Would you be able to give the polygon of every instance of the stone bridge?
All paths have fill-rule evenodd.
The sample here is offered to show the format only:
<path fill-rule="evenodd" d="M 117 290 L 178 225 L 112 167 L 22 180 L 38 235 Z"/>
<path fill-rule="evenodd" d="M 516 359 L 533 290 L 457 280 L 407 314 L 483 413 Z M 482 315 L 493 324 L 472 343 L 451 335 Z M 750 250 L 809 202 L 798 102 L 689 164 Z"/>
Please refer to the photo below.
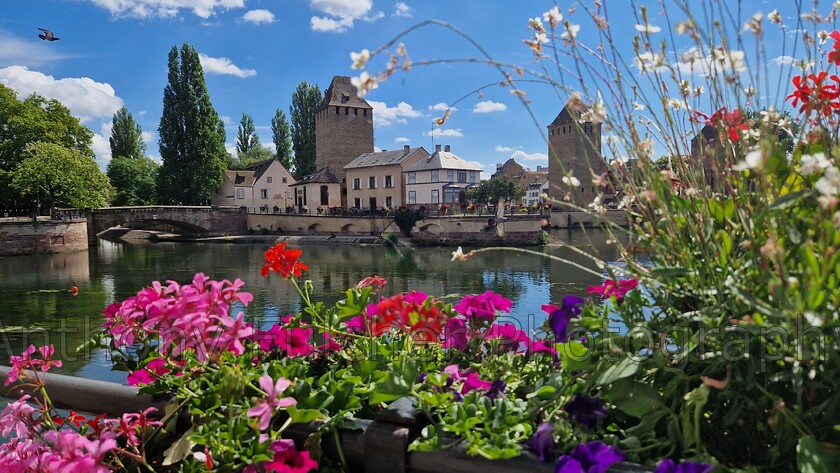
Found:
<path fill-rule="evenodd" d="M 185 235 L 194 236 L 218 236 L 236 234 L 243 234 L 247 232 L 247 209 L 243 207 L 225 206 L 138 206 L 136 207 L 117 207 L 101 208 L 87 212 L 88 238 L 90 244 L 95 245 L 99 234 L 113 227 L 120 227 L 135 229 L 146 229 L 158 227 L 168 227 Z"/>

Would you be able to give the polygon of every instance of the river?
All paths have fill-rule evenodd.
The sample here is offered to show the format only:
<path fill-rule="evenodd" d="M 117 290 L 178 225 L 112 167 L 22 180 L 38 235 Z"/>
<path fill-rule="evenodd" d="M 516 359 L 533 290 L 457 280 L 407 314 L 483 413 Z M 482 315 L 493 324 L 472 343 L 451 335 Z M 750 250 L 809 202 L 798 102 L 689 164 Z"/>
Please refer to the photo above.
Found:
<path fill-rule="evenodd" d="M 0 293 L 3 307 L 0 316 L 0 363 L 8 364 L 9 357 L 29 345 L 54 344 L 63 365 L 58 372 L 94 379 L 124 382 L 126 373 L 113 370 L 105 350 L 90 349 L 77 353 L 75 349 L 103 326 L 102 310 L 111 303 L 131 296 L 154 280 L 190 282 L 195 272 L 203 272 L 214 279 L 241 279 L 246 283 L 243 289 L 254 294 L 254 301 L 245 309 L 246 319 L 265 329 L 284 315 L 299 310 L 301 301 L 288 282 L 274 275 L 269 280 L 259 275 L 264 253 L 270 244 L 188 243 L 145 243 L 131 244 L 100 241 L 99 246 L 85 251 L 64 254 L 0 257 Z M 587 286 L 600 283 L 600 278 L 569 265 L 542 256 L 510 251 L 485 252 L 464 262 L 451 262 L 452 247 L 333 246 L 303 246 L 301 260 L 311 268 L 304 276 L 313 282 L 316 299 L 332 303 L 342 298 L 344 291 L 366 276 L 379 275 L 389 282 L 385 295 L 412 290 L 422 291 L 454 303 L 460 295 L 492 290 L 512 299 L 513 308 L 510 318 L 526 329 L 536 328 L 546 318 L 539 308 L 542 304 L 559 302 L 566 294 L 584 294 Z M 607 236 L 597 231 L 563 231 L 553 237 L 595 254 L 605 261 L 614 261 L 617 253 L 607 242 Z M 534 250 L 564 258 L 594 268 L 591 261 L 566 248 L 550 246 Z M 71 287 L 78 286 L 78 295 L 73 296 Z"/>

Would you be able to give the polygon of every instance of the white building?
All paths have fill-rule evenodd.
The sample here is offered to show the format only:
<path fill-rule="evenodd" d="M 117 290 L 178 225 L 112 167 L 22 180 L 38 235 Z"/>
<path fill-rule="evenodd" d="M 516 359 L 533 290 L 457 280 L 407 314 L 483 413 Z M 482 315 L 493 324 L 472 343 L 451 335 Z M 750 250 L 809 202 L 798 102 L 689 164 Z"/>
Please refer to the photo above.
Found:
<path fill-rule="evenodd" d="M 417 162 L 403 170 L 406 193 L 405 198 L 406 205 L 467 205 L 467 190 L 480 184 L 481 167 L 475 164 L 470 163 L 450 152 L 450 146 L 446 145 L 441 152 L 441 145 L 436 145 L 434 154 Z"/>
<path fill-rule="evenodd" d="M 222 186 L 214 194 L 211 201 L 213 205 L 236 206 L 246 206 L 251 212 L 274 213 L 281 211 L 287 207 L 294 204 L 294 196 L 290 186 L 296 181 L 276 157 L 256 163 L 243 170 L 225 170 Z"/>
<path fill-rule="evenodd" d="M 547 194 L 549 189 L 549 182 L 547 176 L 546 178 L 529 183 L 526 188 L 526 194 L 522 197 L 521 202 L 522 206 L 530 206 L 546 202 L 541 196 Z"/>

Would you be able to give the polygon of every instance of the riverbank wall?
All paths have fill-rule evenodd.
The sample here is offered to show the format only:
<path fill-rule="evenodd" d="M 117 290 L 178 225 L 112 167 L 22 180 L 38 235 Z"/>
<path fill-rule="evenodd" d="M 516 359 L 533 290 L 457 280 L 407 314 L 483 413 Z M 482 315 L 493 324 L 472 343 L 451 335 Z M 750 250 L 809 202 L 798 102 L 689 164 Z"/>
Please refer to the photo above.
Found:
<path fill-rule="evenodd" d="M 0 256 L 25 255 L 48 253 L 60 253 L 70 251 L 86 250 L 88 248 L 87 221 L 83 218 L 63 220 L 53 220 L 45 218 L 34 219 L 17 219 L 7 218 L 0 220 Z"/>

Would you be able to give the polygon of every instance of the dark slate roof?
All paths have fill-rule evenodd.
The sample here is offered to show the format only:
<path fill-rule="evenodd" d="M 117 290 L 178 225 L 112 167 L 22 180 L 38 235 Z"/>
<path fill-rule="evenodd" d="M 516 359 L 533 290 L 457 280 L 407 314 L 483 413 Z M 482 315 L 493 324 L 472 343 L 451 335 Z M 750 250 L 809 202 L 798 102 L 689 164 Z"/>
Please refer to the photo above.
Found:
<path fill-rule="evenodd" d="M 340 183 L 340 181 L 332 170 L 328 167 L 323 167 L 314 173 L 303 177 L 291 186 L 296 186 L 314 183 Z"/>
<path fill-rule="evenodd" d="M 421 153 L 424 156 L 428 156 L 428 152 L 422 147 L 410 148 L 406 152 L 405 148 L 389 151 L 385 151 L 370 153 L 365 153 L 359 156 L 343 167 L 345 169 L 352 169 L 379 166 L 396 165 L 401 164 L 417 153 Z"/>
<path fill-rule="evenodd" d="M 706 140 L 715 139 L 719 137 L 719 133 L 716 128 L 710 125 L 705 125 L 701 130 L 692 140 L 693 141 L 698 139 L 702 135 Z"/>
<path fill-rule="evenodd" d="M 518 173 L 522 173 L 526 172 L 525 168 L 514 160 L 514 158 L 510 158 L 490 176 L 491 178 L 502 175 L 510 170 L 508 168 L 516 169 L 516 174 L 513 175 L 519 175 Z"/>
<path fill-rule="evenodd" d="M 250 170 L 226 170 L 225 173 L 226 177 L 232 182 L 235 187 L 249 187 L 253 186 L 254 182 L 256 181 L 256 177 L 254 172 Z"/>
<path fill-rule="evenodd" d="M 372 109 L 369 103 L 362 98 L 358 98 L 357 91 L 358 89 L 353 86 L 350 81 L 350 77 L 344 76 L 334 76 L 330 85 L 325 92 L 323 100 L 316 111 L 320 111 L 329 106 L 339 106 Z"/>
<path fill-rule="evenodd" d="M 568 106 L 565 106 L 554 120 L 549 126 L 549 127 L 563 124 L 572 123 L 578 120 L 582 114 L 580 111 L 574 110 L 570 110 Z"/>
<path fill-rule="evenodd" d="M 271 165 L 273 161 L 278 158 L 275 157 L 270 159 L 251 164 L 247 168 L 248 171 L 253 171 L 254 175 L 254 179 L 257 180 L 266 172 Z"/>

